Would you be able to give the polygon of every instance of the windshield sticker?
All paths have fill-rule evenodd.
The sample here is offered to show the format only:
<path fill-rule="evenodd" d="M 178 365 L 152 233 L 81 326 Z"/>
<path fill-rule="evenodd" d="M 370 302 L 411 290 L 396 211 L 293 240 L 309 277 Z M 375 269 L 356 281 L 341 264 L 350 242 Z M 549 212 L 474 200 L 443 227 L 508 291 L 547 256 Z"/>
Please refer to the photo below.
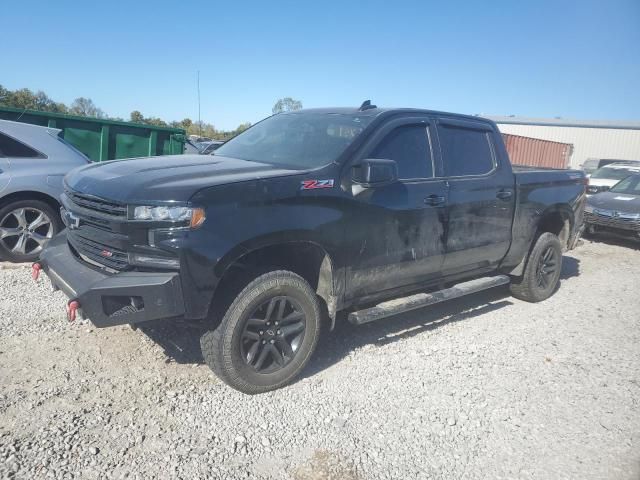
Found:
<path fill-rule="evenodd" d="M 628 201 L 636 199 L 634 198 L 636 197 L 631 197 L 617 196 L 619 197 L 614 197 L 615 200 L 619 200 Z"/>
<path fill-rule="evenodd" d="M 301 189 L 304 190 L 318 189 L 327 188 L 333 188 L 334 184 L 334 179 L 326 179 L 324 180 L 305 180 L 301 182 Z"/>

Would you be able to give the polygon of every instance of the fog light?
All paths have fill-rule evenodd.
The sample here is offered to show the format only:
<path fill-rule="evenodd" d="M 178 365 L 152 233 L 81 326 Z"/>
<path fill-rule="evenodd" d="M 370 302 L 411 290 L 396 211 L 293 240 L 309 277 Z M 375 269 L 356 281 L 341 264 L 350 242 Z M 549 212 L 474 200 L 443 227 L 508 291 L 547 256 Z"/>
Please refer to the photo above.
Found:
<path fill-rule="evenodd" d="M 179 269 L 180 264 L 179 259 L 175 258 L 170 258 L 150 256 L 141 254 L 130 254 L 129 262 L 136 265 L 154 267 L 174 269 Z"/>

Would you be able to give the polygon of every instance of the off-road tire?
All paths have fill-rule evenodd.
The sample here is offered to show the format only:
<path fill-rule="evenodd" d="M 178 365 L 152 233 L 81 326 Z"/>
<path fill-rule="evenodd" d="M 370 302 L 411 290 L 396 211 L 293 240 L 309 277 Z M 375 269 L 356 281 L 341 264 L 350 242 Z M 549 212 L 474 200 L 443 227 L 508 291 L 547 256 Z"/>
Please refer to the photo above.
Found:
<path fill-rule="evenodd" d="M 523 275 L 520 277 L 513 277 L 510 286 L 511 294 L 516 298 L 529 302 L 539 302 L 547 299 L 555 292 L 560 277 L 562 265 L 562 244 L 556 235 L 547 232 L 540 235 L 537 239 L 527 259 Z M 546 284 L 541 285 L 539 279 L 541 264 L 544 263 L 544 255 L 548 255 L 552 251 L 551 255 L 555 263 L 553 273 L 548 276 Z"/>
<path fill-rule="evenodd" d="M 290 383 L 304 369 L 315 349 L 321 332 L 322 312 L 321 304 L 316 294 L 305 280 L 293 272 L 281 270 L 276 270 L 260 275 L 248 284 L 237 296 L 230 305 L 219 324 L 214 328 L 205 332 L 200 339 L 203 356 L 207 364 L 215 374 L 229 386 L 246 394 L 256 394 L 278 389 Z M 241 354 L 242 333 L 248 318 L 261 303 L 268 302 L 271 297 L 287 296 L 293 298 L 301 308 L 305 316 L 305 324 L 304 335 L 291 361 L 279 370 L 272 373 L 262 373 L 252 370 Z"/>

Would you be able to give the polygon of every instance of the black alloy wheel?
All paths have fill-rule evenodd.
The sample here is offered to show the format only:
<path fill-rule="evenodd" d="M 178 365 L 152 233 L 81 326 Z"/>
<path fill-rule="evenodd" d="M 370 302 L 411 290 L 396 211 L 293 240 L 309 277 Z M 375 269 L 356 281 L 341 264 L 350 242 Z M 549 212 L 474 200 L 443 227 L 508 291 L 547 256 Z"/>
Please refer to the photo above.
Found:
<path fill-rule="evenodd" d="M 255 277 L 237 294 L 233 293 L 228 307 L 218 304 L 218 308 L 212 308 L 211 326 L 200 339 L 203 356 L 207 364 L 218 377 L 233 388 L 248 394 L 262 393 L 282 387 L 292 382 L 306 366 L 316 347 L 320 334 L 322 321 L 327 312 L 317 294 L 305 279 L 293 272 L 284 270 L 274 270 Z M 224 312 L 221 320 L 216 312 Z"/>
<path fill-rule="evenodd" d="M 247 364 L 259 373 L 272 373 L 283 368 L 292 361 L 299 349 L 304 337 L 306 325 L 306 317 L 300 305 L 290 296 L 276 296 L 262 303 L 246 320 L 241 337 L 241 354 Z"/>
<path fill-rule="evenodd" d="M 532 302 L 540 302 L 550 297 L 555 291 L 560 278 L 562 266 L 562 245 L 558 237 L 552 233 L 546 232 L 538 236 L 528 256 L 522 275 L 511 279 L 510 289 L 513 296 L 521 300 Z"/>
<path fill-rule="evenodd" d="M 548 246 L 540 256 L 536 270 L 536 278 L 538 287 L 544 290 L 548 288 L 558 268 L 558 261 L 556 251 L 552 246 Z"/>

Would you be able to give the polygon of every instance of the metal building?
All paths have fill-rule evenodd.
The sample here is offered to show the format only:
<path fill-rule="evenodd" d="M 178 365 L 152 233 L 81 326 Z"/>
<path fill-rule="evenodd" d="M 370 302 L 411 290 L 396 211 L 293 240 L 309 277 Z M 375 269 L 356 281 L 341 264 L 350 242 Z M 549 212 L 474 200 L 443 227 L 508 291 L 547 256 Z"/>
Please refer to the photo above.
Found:
<path fill-rule="evenodd" d="M 496 122 L 502 133 L 517 135 L 564 143 L 573 145 L 573 153 L 571 157 L 571 168 L 578 168 L 589 158 L 631 160 L 640 160 L 640 122 L 604 121 L 587 121 L 556 119 L 538 119 L 509 116 L 487 116 L 492 120 Z"/>

